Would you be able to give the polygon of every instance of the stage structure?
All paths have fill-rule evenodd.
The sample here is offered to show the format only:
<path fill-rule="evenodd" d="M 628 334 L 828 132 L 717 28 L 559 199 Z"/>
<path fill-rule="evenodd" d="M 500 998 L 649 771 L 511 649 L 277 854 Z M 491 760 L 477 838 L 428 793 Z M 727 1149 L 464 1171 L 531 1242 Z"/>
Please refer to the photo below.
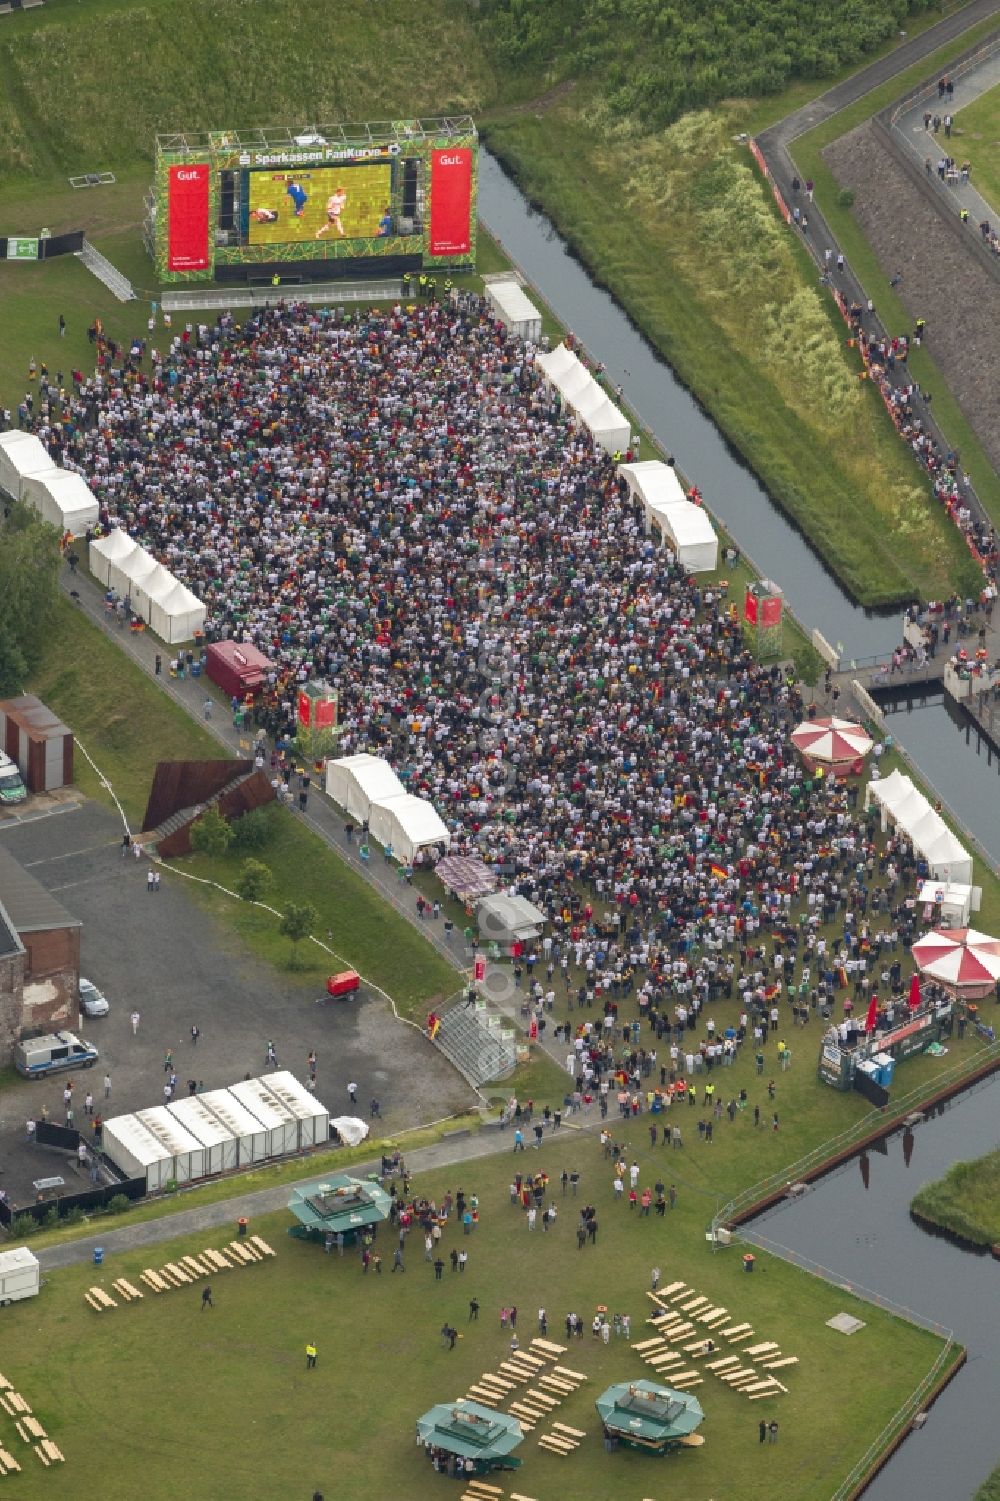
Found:
<path fill-rule="evenodd" d="M 146 242 L 161 283 L 236 282 L 300 281 L 469 268 L 475 265 L 477 162 L 478 136 L 470 116 L 316 127 L 298 132 L 285 128 L 157 136 L 154 183 L 147 201 Z"/>

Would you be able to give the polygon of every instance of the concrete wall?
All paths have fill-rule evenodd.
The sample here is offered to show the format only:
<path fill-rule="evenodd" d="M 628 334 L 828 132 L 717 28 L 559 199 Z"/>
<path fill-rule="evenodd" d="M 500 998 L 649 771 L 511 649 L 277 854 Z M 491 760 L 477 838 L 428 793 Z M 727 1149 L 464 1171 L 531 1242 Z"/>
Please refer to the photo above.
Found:
<path fill-rule="evenodd" d="M 14 1045 L 22 1028 L 22 999 L 24 964 L 24 953 L 16 953 L 0 957 L 0 1066 L 12 1065 Z"/>
<path fill-rule="evenodd" d="M 25 948 L 23 1000 L 19 1028 L 42 1027 L 46 1030 L 78 1025 L 81 928 L 61 928 L 19 935 Z"/>

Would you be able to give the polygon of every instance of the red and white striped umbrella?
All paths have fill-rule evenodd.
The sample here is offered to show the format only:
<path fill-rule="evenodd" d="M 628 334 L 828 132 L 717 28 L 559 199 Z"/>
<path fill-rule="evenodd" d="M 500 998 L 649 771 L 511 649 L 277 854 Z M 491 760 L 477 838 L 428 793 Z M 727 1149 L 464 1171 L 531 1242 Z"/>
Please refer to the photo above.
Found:
<path fill-rule="evenodd" d="M 935 929 L 913 944 L 912 953 L 915 962 L 922 973 L 945 984 L 957 987 L 990 986 L 1000 979 L 1000 940 L 972 929 L 947 930 Z"/>
<path fill-rule="evenodd" d="M 837 763 L 856 760 L 870 751 L 873 743 L 872 738 L 863 727 L 856 723 L 835 717 L 827 717 L 801 723 L 791 734 L 791 740 L 799 751 L 814 760 L 831 763 Z"/>

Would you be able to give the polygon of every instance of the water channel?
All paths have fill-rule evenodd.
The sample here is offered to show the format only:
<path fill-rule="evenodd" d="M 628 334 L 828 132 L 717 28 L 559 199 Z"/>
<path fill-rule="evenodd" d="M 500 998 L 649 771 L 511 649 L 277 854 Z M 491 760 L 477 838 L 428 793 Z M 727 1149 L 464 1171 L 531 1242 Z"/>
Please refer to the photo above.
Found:
<path fill-rule="evenodd" d="M 890 1140 L 886 1156 L 867 1154 L 867 1187 L 856 1161 L 821 1182 L 809 1196 L 763 1216 L 750 1230 L 835 1271 L 839 1280 L 867 1289 L 951 1329 L 970 1352 L 970 1361 L 935 1406 L 927 1428 L 908 1439 L 868 1492 L 873 1501 L 909 1501 L 925 1497 L 969 1498 L 997 1460 L 996 1394 L 1000 1389 L 1000 1304 L 997 1263 L 973 1256 L 918 1229 L 908 1217 L 908 1202 L 921 1184 L 942 1174 L 953 1161 L 978 1155 L 996 1146 L 1000 1080 L 962 1097 L 941 1118 L 917 1126 L 905 1151 L 901 1133 Z M 900 642 L 900 617 L 875 614 L 852 603 L 812 549 L 778 509 L 713 424 L 607 293 L 596 288 L 544 216 L 536 212 L 486 151 L 480 154 L 479 206 L 482 219 L 559 318 L 624 388 L 630 405 L 741 543 L 749 540 L 754 564 L 779 582 L 793 611 L 808 629 L 815 626 L 850 659 L 891 651 Z M 995 783 L 999 763 L 938 692 L 889 704 L 888 726 L 911 752 L 929 780 L 1000 861 L 1000 800 Z"/>
<path fill-rule="evenodd" d="M 1000 1457 L 1000 1431 L 997 1424 L 997 1394 L 1000 1390 L 1000 1265 L 991 1257 L 965 1252 L 946 1239 L 923 1232 L 909 1217 L 908 1205 L 920 1186 L 941 1176 L 954 1161 L 978 1156 L 998 1146 L 999 1077 L 955 1099 L 938 1118 L 916 1125 L 907 1143 L 901 1131 L 888 1140 L 886 1155 L 868 1152 L 865 1175 L 857 1158 L 823 1180 L 801 1200 L 787 1201 L 746 1227 L 747 1237 L 771 1248 L 777 1245 L 834 1273 L 836 1280 L 869 1291 L 951 1330 L 969 1352 L 968 1362 L 934 1405 L 926 1427 L 910 1435 L 866 1494 L 867 1501 L 923 1501 L 923 1497 L 959 1500 L 970 1497 Z M 864 1402 L 864 1393 L 856 1392 L 853 1400 Z M 864 1339 L 864 1330 L 850 1338 Z"/>
<path fill-rule="evenodd" d="M 853 603 L 813 549 L 778 508 L 714 425 L 609 294 L 595 287 L 588 273 L 570 254 L 549 219 L 534 210 L 491 154 L 479 151 L 479 212 L 482 220 L 565 326 L 572 329 L 591 355 L 603 361 L 613 384 L 622 383 L 629 405 L 706 498 L 706 502 L 747 550 L 756 566 L 779 583 L 793 612 L 807 629 L 818 628 L 832 645 L 840 644 L 844 660 L 861 660 L 893 650 L 901 641 L 901 612 L 875 613 Z M 1000 862 L 1000 799 L 985 760 L 964 749 L 941 696 L 889 726 L 913 755 L 924 774 L 962 821 L 973 828 L 995 861 Z"/>

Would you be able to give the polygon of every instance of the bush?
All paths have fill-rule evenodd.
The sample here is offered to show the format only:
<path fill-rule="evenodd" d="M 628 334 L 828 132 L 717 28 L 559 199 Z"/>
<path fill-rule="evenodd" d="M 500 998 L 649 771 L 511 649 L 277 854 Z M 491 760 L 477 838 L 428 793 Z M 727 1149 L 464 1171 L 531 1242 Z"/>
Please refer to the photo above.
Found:
<path fill-rule="evenodd" d="M 211 805 L 206 811 L 191 827 L 190 840 L 192 849 L 197 853 L 202 853 L 215 858 L 223 856 L 227 851 L 233 836 L 231 827 L 215 805 Z"/>
<path fill-rule="evenodd" d="M 840 207 L 847 209 L 852 208 L 854 201 L 854 194 L 852 190 L 845 188 L 839 191 L 837 197 L 837 201 Z"/>
<path fill-rule="evenodd" d="M 43 1229 L 53 1229 L 59 1227 L 61 1220 L 60 1212 L 57 1205 L 53 1204 L 46 1213 L 42 1222 Z"/>
<path fill-rule="evenodd" d="M 125 1212 L 129 1209 L 130 1202 L 126 1195 L 122 1194 L 115 1194 L 109 1201 L 107 1205 L 107 1213 L 113 1215 L 119 1215 Z"/>
<path fill-rule="evenodd" d="M 78 1205 L 71 1208 L 63 1218 L 64 1225 L 77 1225 L 83 1223 L 86 1218 L 84 1210 Z"/>
<path fill-rule="evenodd" d="M 253 859 L 246 859 L 236 884 L 237 893 L 245 902 L 258 902 L 273 885 L 273 875 L 269 868 L 261 862 Z"/>
<path fill-rule="evenodd" d="M 22 1214 L 14 1216 L 10 1229 L 10 1235 L 13 1240 L 23 1240 L 39 1233 L 41 1227 L 34 1217 L 30 1215 Z"/>
<path fill-rule="evenodd" d="M 265 809 L 259 808 L 248 811 L 236 820 L 232 826 L 231 849 L 238 854 L 249 854 L 265 847 L 273 837 L 274 831 L 272 822 Z"/>

